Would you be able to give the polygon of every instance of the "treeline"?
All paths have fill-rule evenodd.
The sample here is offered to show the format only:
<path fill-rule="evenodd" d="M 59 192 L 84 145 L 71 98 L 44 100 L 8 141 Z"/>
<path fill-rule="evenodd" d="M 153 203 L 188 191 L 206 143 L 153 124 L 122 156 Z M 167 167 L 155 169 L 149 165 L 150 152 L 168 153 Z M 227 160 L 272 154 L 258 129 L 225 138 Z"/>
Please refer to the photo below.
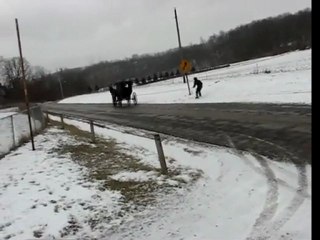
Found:
<path fill-rule="evenodd" d="M 265 19 L 252 22 L 249 24 L 239 26 L 229 31 L 212 35 L 208 40 L 204 40 L 199 44 L 187 46 L 183 48 L 185 58 L 192 62 L 194 71 L 245 60 L 261 57 L 273 55 L 295 50 L 301 50 L 312 47 L 311 36 L 311 9 L 306 9 L 293 14 L 285 14 Z M 82 68 L 70 69 L 64 69 L 55 73 L 42 76 L 33 81 L 29 81 L 30 97 L 32 101 L 43 101 L 60 99 L 61 95 L 58 78 L 62 82 L 64 97 L 86 93 L 92 89 L 106 87 L 111 84 L 118 81 L 128 79 L 132 79 L 138 84 L 142 84 L 179 75 L 178 67 L 180 60 L 180 54 L 178 49 L 172 49 L 167 51 L 154 54 L 134 55 L 130 58 L 119 61 L 106 61 Z"/>

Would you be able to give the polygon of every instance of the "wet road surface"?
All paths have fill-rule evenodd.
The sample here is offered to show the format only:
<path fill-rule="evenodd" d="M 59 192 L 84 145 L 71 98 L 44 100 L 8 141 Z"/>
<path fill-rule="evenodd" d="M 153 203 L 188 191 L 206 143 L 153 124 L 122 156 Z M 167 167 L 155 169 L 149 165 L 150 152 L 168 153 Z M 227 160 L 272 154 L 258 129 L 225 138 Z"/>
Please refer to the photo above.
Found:
<path fill-rule="evenodd" d="M 297 164 L 311 163 L 311 105 L 271 104 L 222 103 L 194 104 L 143 104 L 128 106 L 125 105 L 121 108 L 115 108 L 110 104 L 67 104 L 47 103 L 42 105 L 42 109 L 49 112 L 108 122 L 147 130 L 193 140 L 257 153 L 279 161 L 290 161 Z"/>

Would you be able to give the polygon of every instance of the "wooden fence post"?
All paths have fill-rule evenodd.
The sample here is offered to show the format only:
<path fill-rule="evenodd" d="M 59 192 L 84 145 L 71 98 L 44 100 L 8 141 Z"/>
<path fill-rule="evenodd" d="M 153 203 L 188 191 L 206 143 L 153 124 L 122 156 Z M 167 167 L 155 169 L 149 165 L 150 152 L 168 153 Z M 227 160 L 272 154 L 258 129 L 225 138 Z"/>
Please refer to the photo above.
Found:
<path fill-rule="evenodd" d="M 46 114 L 46 120 L 45 123 L 47 127 L 50 121 L 49 115 L 47 111 Z"/>
<path fill-rule="evenodd" d="M 90 124 L 91 134 L 92 142 L 95 143 L 95 138 L 94 125 L 92 120 L 90 120 Z"/>
<path fill-rule="evenodd" d="M 64 129 L 64 123 L 63 114 L 60 115 L 61 123 L 61 128 Z"/>
<path fill-rule="evenodd" d="M 163 174 L 167 174 L 168 172 L 166 163 L 164 154 L 162 145 L 160 136 L 159 134 L 155 134 L 154 137 L 156 145 L 157 150 L 160 163 L 161 169 L 161 173 Z"/>
<path fill-rule="evenodd" d="M 15 132 L 14 128 L 13 115 L 9 116 L 11 117 L 11 121 L 12 131 L 13 145 L 14 148 L 16 146 L 15 141 Z"/>

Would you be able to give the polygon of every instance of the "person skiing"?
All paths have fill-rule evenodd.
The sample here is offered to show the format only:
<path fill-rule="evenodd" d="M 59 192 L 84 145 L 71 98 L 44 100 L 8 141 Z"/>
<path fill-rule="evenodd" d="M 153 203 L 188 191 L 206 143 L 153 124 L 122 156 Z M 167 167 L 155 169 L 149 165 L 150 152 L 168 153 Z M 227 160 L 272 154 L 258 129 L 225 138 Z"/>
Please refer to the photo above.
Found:
<path fill-rule="evenodd" d="M 196 98 L 202 97 L 201 96 L 201 90 L 203 85 L 201 81 L 198 79 L 196 78 L 198 77 L 194 77 L 194 83 L 193 88 L 197 86 L 196 91 Z"/>

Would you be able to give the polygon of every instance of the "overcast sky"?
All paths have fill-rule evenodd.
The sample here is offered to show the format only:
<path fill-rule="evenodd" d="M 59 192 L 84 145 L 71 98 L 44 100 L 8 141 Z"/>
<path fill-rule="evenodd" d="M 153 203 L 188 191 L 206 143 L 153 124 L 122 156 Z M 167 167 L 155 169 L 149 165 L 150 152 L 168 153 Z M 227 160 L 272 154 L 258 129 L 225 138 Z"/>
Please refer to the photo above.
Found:
<path fill-rule="evenodd" d="M 206 39 L 214 33 L 218 34 L 221 30 L 226 31 L 252 21 L 288 12 L 293 13 L 311 6 L 311 0 L 0 0 L 0 56 L 9 57 L 18 56 L 17 40 L 14 19 L 18 17 L 24 57 L 33 65 L 40 65 L 51 71 L 55 71 L 59 67 L 71 68 L 84 66 L 104 60 L 112 60 L 130 57 L 134 54 L 152 53 L 167 50 L 178 46 L 176 29 L 174 17 L 174 8 L 177 8 L 182 41 L 182 46 L 200 42 L 200 37 Z"/>

